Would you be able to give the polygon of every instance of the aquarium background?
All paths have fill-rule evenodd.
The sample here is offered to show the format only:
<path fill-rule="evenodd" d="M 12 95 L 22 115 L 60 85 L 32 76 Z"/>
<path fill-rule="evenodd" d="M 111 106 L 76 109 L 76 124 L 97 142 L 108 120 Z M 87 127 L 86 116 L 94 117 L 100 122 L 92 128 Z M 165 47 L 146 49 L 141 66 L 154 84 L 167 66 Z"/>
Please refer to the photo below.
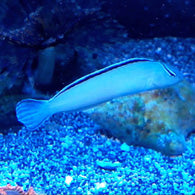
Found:
<path fill-rule="evenodd" d="M 195 91 L 194 87 L 195 79 L 195 2 L 191 0 L 168 0 L 164 1 L 122 0 L 105 1 L 95 0 L 53 0 L 49 1 L 43 0 L 35 0 L 31 1 L 23 0 L 1 0 L 0 5 L 0 130 L 0 186 L 5 186 L 9 183 L 13 186 L 19 185 L 26 191 L 32 186 L 37 194 L 172 194 L 195 194 L 195 147 L 194 124 L 195 117 L 193 104 Z M 191 114 L 191 118 L 183 114 L 183 110 L 179 111 L 179 121 L 185 121 L 186 131 L 177 131 L 177 134 L 183 134 L 186 149 L 179 155 L 167 155 L 161 151 L 155 151 L 155 147 L 128 145 L 113 137 L 85 112 L 65 113 L 56 114 L 39 128 L 32 131 L 28 130 L 17 121 L 15 113 L 16 103 L 22 99 L 27 98 L 47 99 L 51 97 L 68 84 L 84 75 L 114 63 L 130 58 L 137 58 L 141 57 L 153 59 L 177 67 L 183 74 L 188 83 L 184 94 L 189 94 L 186 102 Z M 170 141 L 176 138 L 167 133 Z M 177 96 L 170 96 L 174 102 Z"/>

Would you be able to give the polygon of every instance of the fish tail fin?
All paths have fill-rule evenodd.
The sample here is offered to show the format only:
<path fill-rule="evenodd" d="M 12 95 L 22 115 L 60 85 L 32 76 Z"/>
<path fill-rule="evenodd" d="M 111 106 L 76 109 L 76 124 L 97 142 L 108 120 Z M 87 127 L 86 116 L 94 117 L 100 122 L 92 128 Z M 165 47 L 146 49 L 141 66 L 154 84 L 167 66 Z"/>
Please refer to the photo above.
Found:
<path fill-rule="evenodd" d="M 16 114 L 18 121 L 19 121 L 25 125 L 28 129 L 34 129 L 36 128 L 51 115 L 49 111 L 48 102 L 49 104 L 48 100 L 39 100 L 29 99 L 25 99 L 17 103 L 16 108 Z"/>

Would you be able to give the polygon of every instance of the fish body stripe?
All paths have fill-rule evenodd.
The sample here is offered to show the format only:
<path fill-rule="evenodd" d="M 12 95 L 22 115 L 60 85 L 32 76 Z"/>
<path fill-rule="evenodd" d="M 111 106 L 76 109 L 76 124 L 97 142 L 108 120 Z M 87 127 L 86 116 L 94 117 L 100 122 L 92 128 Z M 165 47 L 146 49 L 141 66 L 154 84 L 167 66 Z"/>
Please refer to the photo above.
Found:
<path fill-rule="evenodd" d="M 124 66 L 128 64 L 132 64 L 138 62 L 151 61 L 153 60 L 142 58 L 133 58 L 131 59 L 125 60 L 118 63 L 116 63 L 102 69 L 98 70 L 83 77 L 75 81 L 69 85 L 67 86 L 54 96 L 53 98 L 55 98 L 66 91 L 79 84 L 88 80 L 89 80 L 89 79 L 102 74 L 117 68 Z"/>

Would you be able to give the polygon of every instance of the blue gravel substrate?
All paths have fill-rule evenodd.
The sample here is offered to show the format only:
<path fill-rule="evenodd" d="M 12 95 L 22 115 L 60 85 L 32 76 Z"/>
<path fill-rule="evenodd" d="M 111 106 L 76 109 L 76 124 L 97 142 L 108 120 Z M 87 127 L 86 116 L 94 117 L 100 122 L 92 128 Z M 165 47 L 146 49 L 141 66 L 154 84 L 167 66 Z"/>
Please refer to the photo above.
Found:
<path fill-rule="evenodd" d="M 78 113 L 66 114 L 62 113 L 56 115 L 42 127 L 35 131 L 29 131 L 24 128 L 21 129 L 18 135 L 14 134 L 10 134 L 0 137 L 0 186 L 4 186 L 8 183 L 15 185 L 17 184 L 27 189 L 31 186 L 40 194 L 140 194 L 191 194 L 195 193 L 195 136 L 192 135 L 187 141 L 187 150 L 182 156 L 172 157 L 165 156 L 153 150 L 140 147 L 127 146 L 114 139 L 109 139 L 99 133 L 96 125 L 83 113 Z"/>

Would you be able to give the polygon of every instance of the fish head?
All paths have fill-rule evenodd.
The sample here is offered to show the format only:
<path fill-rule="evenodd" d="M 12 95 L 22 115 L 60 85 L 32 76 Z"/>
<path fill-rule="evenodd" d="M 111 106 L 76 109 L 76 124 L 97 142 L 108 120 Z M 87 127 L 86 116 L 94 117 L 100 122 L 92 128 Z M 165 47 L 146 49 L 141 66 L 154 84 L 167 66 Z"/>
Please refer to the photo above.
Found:
<path fill-rule="evenodd" d="M 183 80 L 183 76 L 182 74 L 177 68 L 170 65 L 162 64 L 164 63 L 159 63 L 158 70 L 156 71 L 156 75 L 154 80 L 152 81 L 154 81 L 154 85 L 159 87 L 159 88 L 163 87 L 167 87 L 178 83 L 179 82 Z"/>

